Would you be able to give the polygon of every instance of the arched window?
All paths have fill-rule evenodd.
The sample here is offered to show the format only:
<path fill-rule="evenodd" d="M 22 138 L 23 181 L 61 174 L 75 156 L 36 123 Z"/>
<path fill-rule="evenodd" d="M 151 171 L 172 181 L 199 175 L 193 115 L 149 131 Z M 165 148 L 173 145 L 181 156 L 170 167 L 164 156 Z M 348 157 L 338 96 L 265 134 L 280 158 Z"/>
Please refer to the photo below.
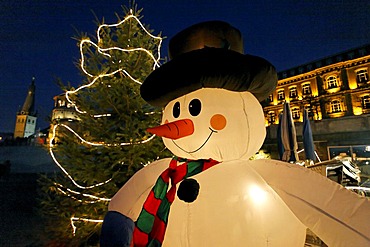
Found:
<path fill-rule="evenodd" d="M 364 96 L 360 99 L 362 99 L 362 105 L 363 109 L 370 109 L 370 97 L 369 95 L 365 95 L 367 96 Z"/>
<path fill-rule="evenodd" d="M 297 87 L 295 86 L 290 88 L 289 89 L 289 97 L 292 99 L 296 99 L 298 96 Z"/>
<path fill-rule="evenodd" d="M 330 103 L 330 107 L 331 113 L 342 112 L 342 108 L 340 100 L 332 100 Z"/>
<path fill-rule="evenodd" d="M 276 115 L 274 111 L 269 111 L 267 114 L 267 119 L 269 124 L 274 124 L 276 120 Z"/>
<path fill-rule="evenodd" d="M 303 84 L 302 87 L 302 95 L 307 96 L 311 95 L 311 88 L 309 83 L 305 84 Z"/>
<path fill-rule="evenodd" d="M 58 102 L 58 107 L 62 107 L 65 106 L 65 101 L 61 99 L 59 99 Z"/>
<path fill-rule="evenodd" d="M 366 68 L 362 68 L 364 69 L 360 69 L 356 71 L 356 76 L 357 82 L 359 85 L 360 87 L 360 84 L 364 84 L 368 83 L 369 79 L 369 77 L 368 72 Z"/>
<path fill-rule="evenodd" d="M 293 107 L 291 111 L 292 111 L 292 118 L 295 120 L 300 118 L 300 109 L 297 107 Z"/>
<path fill-rule="evenodd" d="M 304 106 L 304 110 L 307 111 L 308 115 L 308 116 L 312 116 L 312 106 L 309 104 L 305 104 Z"/>
<path fill-rule="evenodd" d="M 329 89 L 333 88 L 337 88 L 339 86 L 338 81 L 336 76 L 332 75 L 332 76 L 327 77 L 326 81 L 327 85 L 328 90 Z"/>
<path fill-rule="evenodd" d="M 285 98 L 285 94 L 283 89 L 281 90 L 279 90 L 278 93 L 278 100 L 284 100 Z"/>

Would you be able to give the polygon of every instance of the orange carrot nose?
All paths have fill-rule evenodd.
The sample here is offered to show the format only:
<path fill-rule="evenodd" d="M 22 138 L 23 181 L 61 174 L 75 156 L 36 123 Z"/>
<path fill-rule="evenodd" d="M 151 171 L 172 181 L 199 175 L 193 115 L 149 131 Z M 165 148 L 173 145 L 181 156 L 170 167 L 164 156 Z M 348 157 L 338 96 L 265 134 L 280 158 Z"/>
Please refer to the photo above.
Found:
<path fill-rule="evenodd" d="M 194 130 L 194 126 L 192 120 L 188 119 L 182 119 L 184 120 L 180 120 L 164 124 L 156 127 L 150 128 L 147 129 L 147 131 L 153 134 L 155 134 L 159 136 L 164 137 L 171 139 L 178 139 L 193 134 Z"/>

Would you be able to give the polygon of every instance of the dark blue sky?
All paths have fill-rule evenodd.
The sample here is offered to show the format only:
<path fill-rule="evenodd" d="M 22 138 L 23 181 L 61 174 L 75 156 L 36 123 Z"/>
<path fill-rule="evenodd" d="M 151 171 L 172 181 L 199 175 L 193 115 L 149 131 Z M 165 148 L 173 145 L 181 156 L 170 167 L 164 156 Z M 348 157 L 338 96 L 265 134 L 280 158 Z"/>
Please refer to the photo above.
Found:
<path fill-rule="evenodd" d="M 244 37 L 245 52 L 263 57 L 273 63 L 279 71 L 287 69 L 337 53 L 370 43 L 370 0 L 308 0 L 304 1 L 274 0 L 211 0 L 155 0 L 137 0 L 137 4 L 143 9 L 143 22 L 155 30 L 154 34 L 160 33 L 169 38 L 184 28 L 201 21 L 210 20 L 222 20 L 230 23 L 241 30 Z M 23 103 L 32 77 L 36 76 L 36 107 L 39 113 L 39 128 L 47 127 L 47 122 L 43 121 L 51 112 L 53 105 L 53 96 L 63 92 L 54 84 L 57 77 L 76 86 L 80 83 L 79 71 L 74 64 L 79 58 L 78 42 L 72 38 L 77 34 L 75 30 L 94 34 L 97 28 L 93 11 L 100 21 L 104 16 L 106 24 L 117 23 L 115 13 L 123 14 L 121 5 L 128 5 L 127 0 L 14 0 L 0 0 L 0 132 L 13 132 L 17 110 Z M 166 53 L 168 41 L 164 43 L 162 54 Z"/>

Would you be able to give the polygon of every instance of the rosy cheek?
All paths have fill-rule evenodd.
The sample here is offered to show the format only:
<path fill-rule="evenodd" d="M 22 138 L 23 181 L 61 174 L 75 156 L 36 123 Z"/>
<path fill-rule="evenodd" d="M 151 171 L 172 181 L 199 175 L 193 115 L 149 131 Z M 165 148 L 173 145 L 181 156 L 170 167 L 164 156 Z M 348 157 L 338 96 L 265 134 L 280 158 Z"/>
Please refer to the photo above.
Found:
<path fill-rule="evenodd" d="M 210 122 L 211 127 L 215 130 L 223 130 L 221 129 L 225 128 L 226 124 L 226 119 L 223 115 L 219 114 L 216 114 L 211 117 Z"/>

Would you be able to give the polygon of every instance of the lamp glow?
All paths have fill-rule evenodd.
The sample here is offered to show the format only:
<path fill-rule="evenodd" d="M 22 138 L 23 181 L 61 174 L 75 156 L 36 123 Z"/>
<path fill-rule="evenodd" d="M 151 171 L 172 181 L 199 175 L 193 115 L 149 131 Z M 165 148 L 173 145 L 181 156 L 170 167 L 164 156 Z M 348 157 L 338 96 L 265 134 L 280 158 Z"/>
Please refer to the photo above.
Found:
<path fill-rule="evenodd" d="M 254 185 L 250 187 L 248 191 L 250 197 L 254 203 L 259 205 L 265 202 L 266 202 L 267 198 L 267 192 L 258 186 Z"/>

